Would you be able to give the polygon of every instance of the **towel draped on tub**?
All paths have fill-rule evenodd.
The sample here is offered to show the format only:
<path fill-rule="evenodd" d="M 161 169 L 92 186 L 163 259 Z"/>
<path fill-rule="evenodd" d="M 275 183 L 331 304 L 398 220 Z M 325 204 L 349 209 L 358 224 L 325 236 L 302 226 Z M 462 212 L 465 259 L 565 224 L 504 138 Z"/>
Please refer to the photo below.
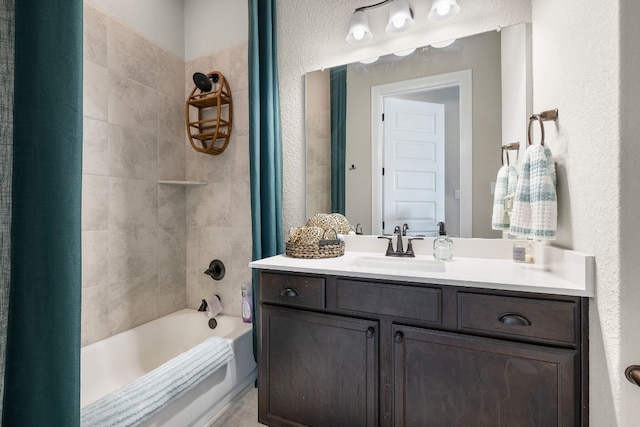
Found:
<path fill-rule="evenodd" d="M 124 387 L 88 405 L 82 409 L 81 418 L 81 427 L 114 427 L 135 426 L 149 418 L 194 387 L 207 377 L 232 360 L 234 355 L 231 343 L 226 339 L 212 336 L 202 343 L 176 357 Z"/>
<path fill-rule="evenodd" d="M 556 239 L 557 217 L 556 172 L 553 157 L 549 149 L 541 145 L 531 145 L 526 149 L 515 194 L 514 203 L 510 225 L 510 233 L 520 238 L 528 238 L 536 240 L 552 240 Z"/>

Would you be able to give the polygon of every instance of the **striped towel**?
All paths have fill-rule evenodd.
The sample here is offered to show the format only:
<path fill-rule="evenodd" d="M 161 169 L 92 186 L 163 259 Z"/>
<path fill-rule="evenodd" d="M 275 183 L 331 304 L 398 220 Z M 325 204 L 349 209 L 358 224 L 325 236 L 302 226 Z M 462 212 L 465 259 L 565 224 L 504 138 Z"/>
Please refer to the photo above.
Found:
<path fill-rule="evenodd" d="M 124 387 L 83 408 L 81 414 L 81 427 L 114 427 L 135 426 L 154 415 L 174 400 L 182 396 L 208 376 L 232 360 L 234 356 L 229 340 L 217 337 L 213 337 L 176 357 Z"/>
<path fill-rule="evenodd" d="M 536 240 L 556 240 L 557 218 L 556 173 L 553 157 L 549 149 L 541 145 L 532 145 L 527 148 L 523 161 L 517 187 L 511 219 L 510 233 L 520 238 L 530 238 Z"/>
<path fill-rule="evenodd" d="M 516 168 L 512 166 L 503 165 L 499 170 L 497 175 L 494 193 L 494 198 L 492 218 L 492 229 L 497 230 L 508 230 L 510 227 L 509 215 L 505 208 L 504 200 L 506 195 L 515 193 L 518 179 Z"/>

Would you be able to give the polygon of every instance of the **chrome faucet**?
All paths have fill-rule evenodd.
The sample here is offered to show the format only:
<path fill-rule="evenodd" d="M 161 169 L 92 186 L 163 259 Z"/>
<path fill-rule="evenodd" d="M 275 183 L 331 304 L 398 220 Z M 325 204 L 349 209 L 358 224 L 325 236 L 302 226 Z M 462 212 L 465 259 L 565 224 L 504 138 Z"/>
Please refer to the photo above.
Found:
<path fill-rule="evenodd" d="M 405 236 L 407 235 L 406 232 L 409 228 L 408 224 L 404 223 L 402 227 L 402 235 Z"/>
<path fill-rule="evenodd" d="M 385 256 L 406 257 L 415 257 L 415 254 L 413 250 L 412 241 L 415 240 L 423 240 L 423 237 L 415 237 L 408 239 L 406 252 L 403 247 L 403 242 L 402 240 L 403 230 L 406 234 L 406 229 L 409 229 L 406 223 L 401 230 L 400 226 L 396 226 L 394 230 L 394 234 L 396 235 L 396 250 L 393 249 L 393 237 L 387 236 L 379 236 L 378 238 L 388 240 L 388 244 Z"/>

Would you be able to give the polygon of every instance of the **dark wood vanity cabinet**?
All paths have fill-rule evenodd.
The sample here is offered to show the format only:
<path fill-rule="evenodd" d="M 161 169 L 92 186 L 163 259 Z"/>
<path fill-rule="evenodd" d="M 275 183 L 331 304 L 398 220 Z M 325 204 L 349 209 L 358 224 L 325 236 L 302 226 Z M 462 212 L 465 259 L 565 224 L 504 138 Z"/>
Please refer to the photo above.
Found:
<path fill-rule="evenodd" d="M 421 426 L 587 426 L 586 298 L 558 296 L 414 283 L 402 283 L 268 271 L 261 271 L 258 293 L 259 357 L 259 422 L 271 426 Z"/>

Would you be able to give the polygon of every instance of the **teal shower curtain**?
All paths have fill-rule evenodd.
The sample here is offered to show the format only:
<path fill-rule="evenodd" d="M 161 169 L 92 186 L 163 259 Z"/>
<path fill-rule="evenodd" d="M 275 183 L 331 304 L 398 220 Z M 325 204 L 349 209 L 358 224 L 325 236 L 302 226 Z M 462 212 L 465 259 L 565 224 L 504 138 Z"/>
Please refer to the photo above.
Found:
<path fill-rule="evenodd" d="M 4 427 L 78 426 L 79 422 L 80 402 L 81 216 L 82 136 L 82 0 L 15 0 L 15 61 L 14 76 L 11 265 L 2 423 Z"/>
<path fill-rule="evenodd" d="M 346 142 L 346 120 L 347 98 L 347 65 L 330 68 L 330 99 L 331 121 L 331 212 L 345 214 L 345 204 L 346 166 L 345 162 Z"/>
<path fill-rule="evenodd" d="M 252 218 L 252 259 L 256 260 L 283 253 L 282 206 L 282 165 L 277 57 L 276 0 L 249 0 L 249 135 L 251 204 Z M 254 308 L 257 282 L 257 275 L 254 269 L 253 282 Z M 256 351 L 256 332 L 254 315 L 254 356 Z"/>

